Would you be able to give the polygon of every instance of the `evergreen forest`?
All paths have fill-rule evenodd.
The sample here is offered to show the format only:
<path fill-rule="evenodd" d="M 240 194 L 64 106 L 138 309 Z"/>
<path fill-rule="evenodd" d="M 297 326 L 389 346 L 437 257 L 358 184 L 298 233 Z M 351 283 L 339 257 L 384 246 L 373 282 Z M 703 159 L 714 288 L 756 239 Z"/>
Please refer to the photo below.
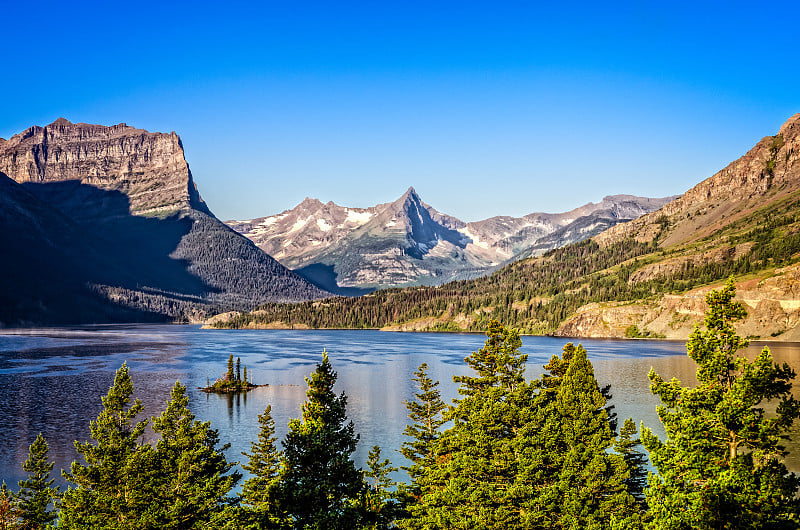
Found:
<path fill-rule="evenodd" d="M 688 387 L 650 371 L 651 391 L 661 399 L 658 414 L 666 432 L 664 439 L 617 416 L 610 402 L 614 390 L 597 382 L 586 349 L 571 342 L 550 359 L 541 378 L 527 379 L 519 332 L 492 318 L 487 324 L 485 346 L 465 358 L 472 374 L 454 377 L 459 396 L 447 405 L 423 363 L 413 375 L 414 397 L 405 403 L 409 419 L 402 448 L 371 448 L 366 469 L 358 469 L 351 458 L 360 439 L 347 415 L 347 395 L 334 392 L 337 375 L 326 353 L 307 379 L 306 400 L 283 440 L 277 440 L 270 406 L 259 416 L 259 434 L 242 458 L 243 476 L 224 452 L 228 447 L 208 422 L 198 421 L 188 408 L 187 388 L 176 381 L 163 413 L 143 419 L 127 365 L 123 363 L 102 403 L 104 409 L 90 425 L 91 440 L 74 442 L 80 459 L 62 472 L 69 486 L 63 491 L 55 487 L 46 439 L 39 435 L 22 466 L 28 476 L 14 488 L 0 487 L 0 529 L 82 528 L 113 529 L 577 529 L 687 529 L 800 528 L 800 478 L 786 469 L 783 442 L 800 412 L 800 404 L 790 394 L 795 373 L 786 365 L 776 365 L 767 347 L 752 361 L 741 355 L 747 341 L 736 334 L 733 324 L 745 316 L 742 304 L 733 300 L 735 289 L 731 280 L 722 289 L 709 292 L 704 324 L 695 328 L 687 343 L 687 354 L 696 363 L 698 386 Z M 393 482 L 394 467 L 384 453 L 396 449 L 404 456 L 405 483 Z M 158 435 L 155 443 L 142 440 L 147 424 Z"/>

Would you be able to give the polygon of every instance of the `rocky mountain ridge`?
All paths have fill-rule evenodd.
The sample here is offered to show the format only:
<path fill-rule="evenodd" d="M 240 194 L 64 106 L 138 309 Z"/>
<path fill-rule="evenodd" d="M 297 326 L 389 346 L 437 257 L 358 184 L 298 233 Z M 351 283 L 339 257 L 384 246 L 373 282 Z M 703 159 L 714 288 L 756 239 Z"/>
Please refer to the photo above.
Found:
<path fill-rule="evenodd" d="M 273 216 L 242 221 L 227 221 L 228 225 L 249 238 L 285 265 L 313 278 L 333 287 L 383 287 L 420 284 L 438 285 L 450 280 L 480 276 L 507 262 L 524 257 L 541 254 L 553 248 L 585 239 L 607 228 L 649 212 L 675 197 L 654 199 L 623 195 L 605 197 L 599 204 L 591 203 L 562 214 L 533 213 L 520 218 L 501 216 L 469 223 L 439 212 L 422 200 L 413 188 L 409 188 L 398 200 L 368 208 L 351 208 L 307 198 L 296 207 Z M 320 274 L 327 274 L 328 278 L 321 280 Z"/>
<path fill-rule="evenodd" d="M 4 286 L 0 295 L 6 305 L 0 319 L 7 325 L 51 323 L 78 323 L 116 320 L 191 319 L 224 309 L 249 309 L 263 302 L 308 300 L 329 295 L 279 263 L 215 218 L 199 196 L 186 160 L 180 138 L 175 134 L 151 133 L 122 124 L 111 126 L 73 124 L 62 118 L 47 127 L 32 127 L 0 144 L 0 174 L 5 211 L 0 229 L 4 234 L 4 249 L 12 249 L 0 264 L 0 275 L 17 278 Z M 67 308 L 60 295 L 67 285 L 80 307 Z M 42 234 L 31 247 L 31 233 Z M 61 267 L 69 271 L 62 277 L 55 273 Z M 40 248 L 40 253 L 26 252 L 25 248 Z M 51 257 L 43 261 L 38 255 Z"/>

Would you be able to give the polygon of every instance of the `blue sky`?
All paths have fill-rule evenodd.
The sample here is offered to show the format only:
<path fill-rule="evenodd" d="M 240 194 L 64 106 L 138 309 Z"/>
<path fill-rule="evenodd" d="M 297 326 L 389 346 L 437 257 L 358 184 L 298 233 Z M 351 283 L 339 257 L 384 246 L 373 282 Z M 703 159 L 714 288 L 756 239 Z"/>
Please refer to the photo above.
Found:
<path fill-rule="evenodd" d="M 83 2 L 10 3 L 3 7 L 4 66 L 0 74 L 0 136 L 7 138 L 31 125 L 44 125 L 58 118 L 108 125 L 123 122 L 153 131 L 178 131 L 200 192 L 220 219 L 241 219 L 278 213 L 309 196 L 360 207 L 393 200 L 411 186 L 433 207 L 469 222 L 494 215 L 566 210 L 616 192 L 658 197 L 681 193 L 729 163 L 800 110 L 800 52 L 797 47 L 800 6 L 797 2 L 749 3 L 725 2 L 574 2 L 563 6 L 528 3 L 402 2 L 345 3 L 275 2 L 161 3 L 144 1 L 133 3 Z"/>

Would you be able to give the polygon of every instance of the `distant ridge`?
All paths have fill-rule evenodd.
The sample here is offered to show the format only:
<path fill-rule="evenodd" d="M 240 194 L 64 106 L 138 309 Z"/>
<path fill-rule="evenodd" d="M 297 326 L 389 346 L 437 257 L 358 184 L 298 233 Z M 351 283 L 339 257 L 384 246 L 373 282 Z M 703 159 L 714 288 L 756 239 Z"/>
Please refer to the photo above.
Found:
<path fill-rule="evenodd" d="M 272 216 L 242 221 L 227 221 L 228 225 L 252 240 L 261 248 L 287 266 L 333 290 L 346 294 L 341 287 L 368 289 L 409 285 L 439 285 L 453 280 L 472 278 L 487 274 L 503 264 L 588 238 L 616 224 L 630 220 L 660 207 L 674 197 L 654 199 L 624 195 L 608 196 L 599 203 L 590 203 L 569 212 L 557 214 L 533 213 L 520 218 L 500 216 L 477 222 L 467 223 L 438 211 L 423 201 L 412 186 L 397 200 L 368 208 L 351 208 L 307 198 L 294 208 Z"/>

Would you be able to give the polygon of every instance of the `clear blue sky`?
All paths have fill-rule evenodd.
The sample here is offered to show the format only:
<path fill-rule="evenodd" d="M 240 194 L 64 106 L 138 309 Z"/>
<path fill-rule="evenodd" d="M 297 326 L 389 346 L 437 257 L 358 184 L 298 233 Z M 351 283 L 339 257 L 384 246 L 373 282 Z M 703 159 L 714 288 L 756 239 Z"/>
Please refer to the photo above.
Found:
<path fill-rule="evenodd" d="M 532 2 L 257 2 L 171 3 L 151 2 L 7 2 L 3 7 L 3 67 L 0 76 L 0 136 L 7 138 L 33 124 L 46 125 L 62 115 L 71 121 L 110 124 L 123 122 L 153 131 L 179 132 L 200 191 L 218 217 L 240 219 L 277 213 L 310 196 L 353 207 L 394 200 L 410 185 L 433 207 L 468 221 L 501 214 L 520 215 L 535 211 L 562 211 L 616 192 L 659 197 L 681 193 L 739 156 L 800 109 L 800 3 L 674 2 L 576 2 L 538 7 Z"/>

